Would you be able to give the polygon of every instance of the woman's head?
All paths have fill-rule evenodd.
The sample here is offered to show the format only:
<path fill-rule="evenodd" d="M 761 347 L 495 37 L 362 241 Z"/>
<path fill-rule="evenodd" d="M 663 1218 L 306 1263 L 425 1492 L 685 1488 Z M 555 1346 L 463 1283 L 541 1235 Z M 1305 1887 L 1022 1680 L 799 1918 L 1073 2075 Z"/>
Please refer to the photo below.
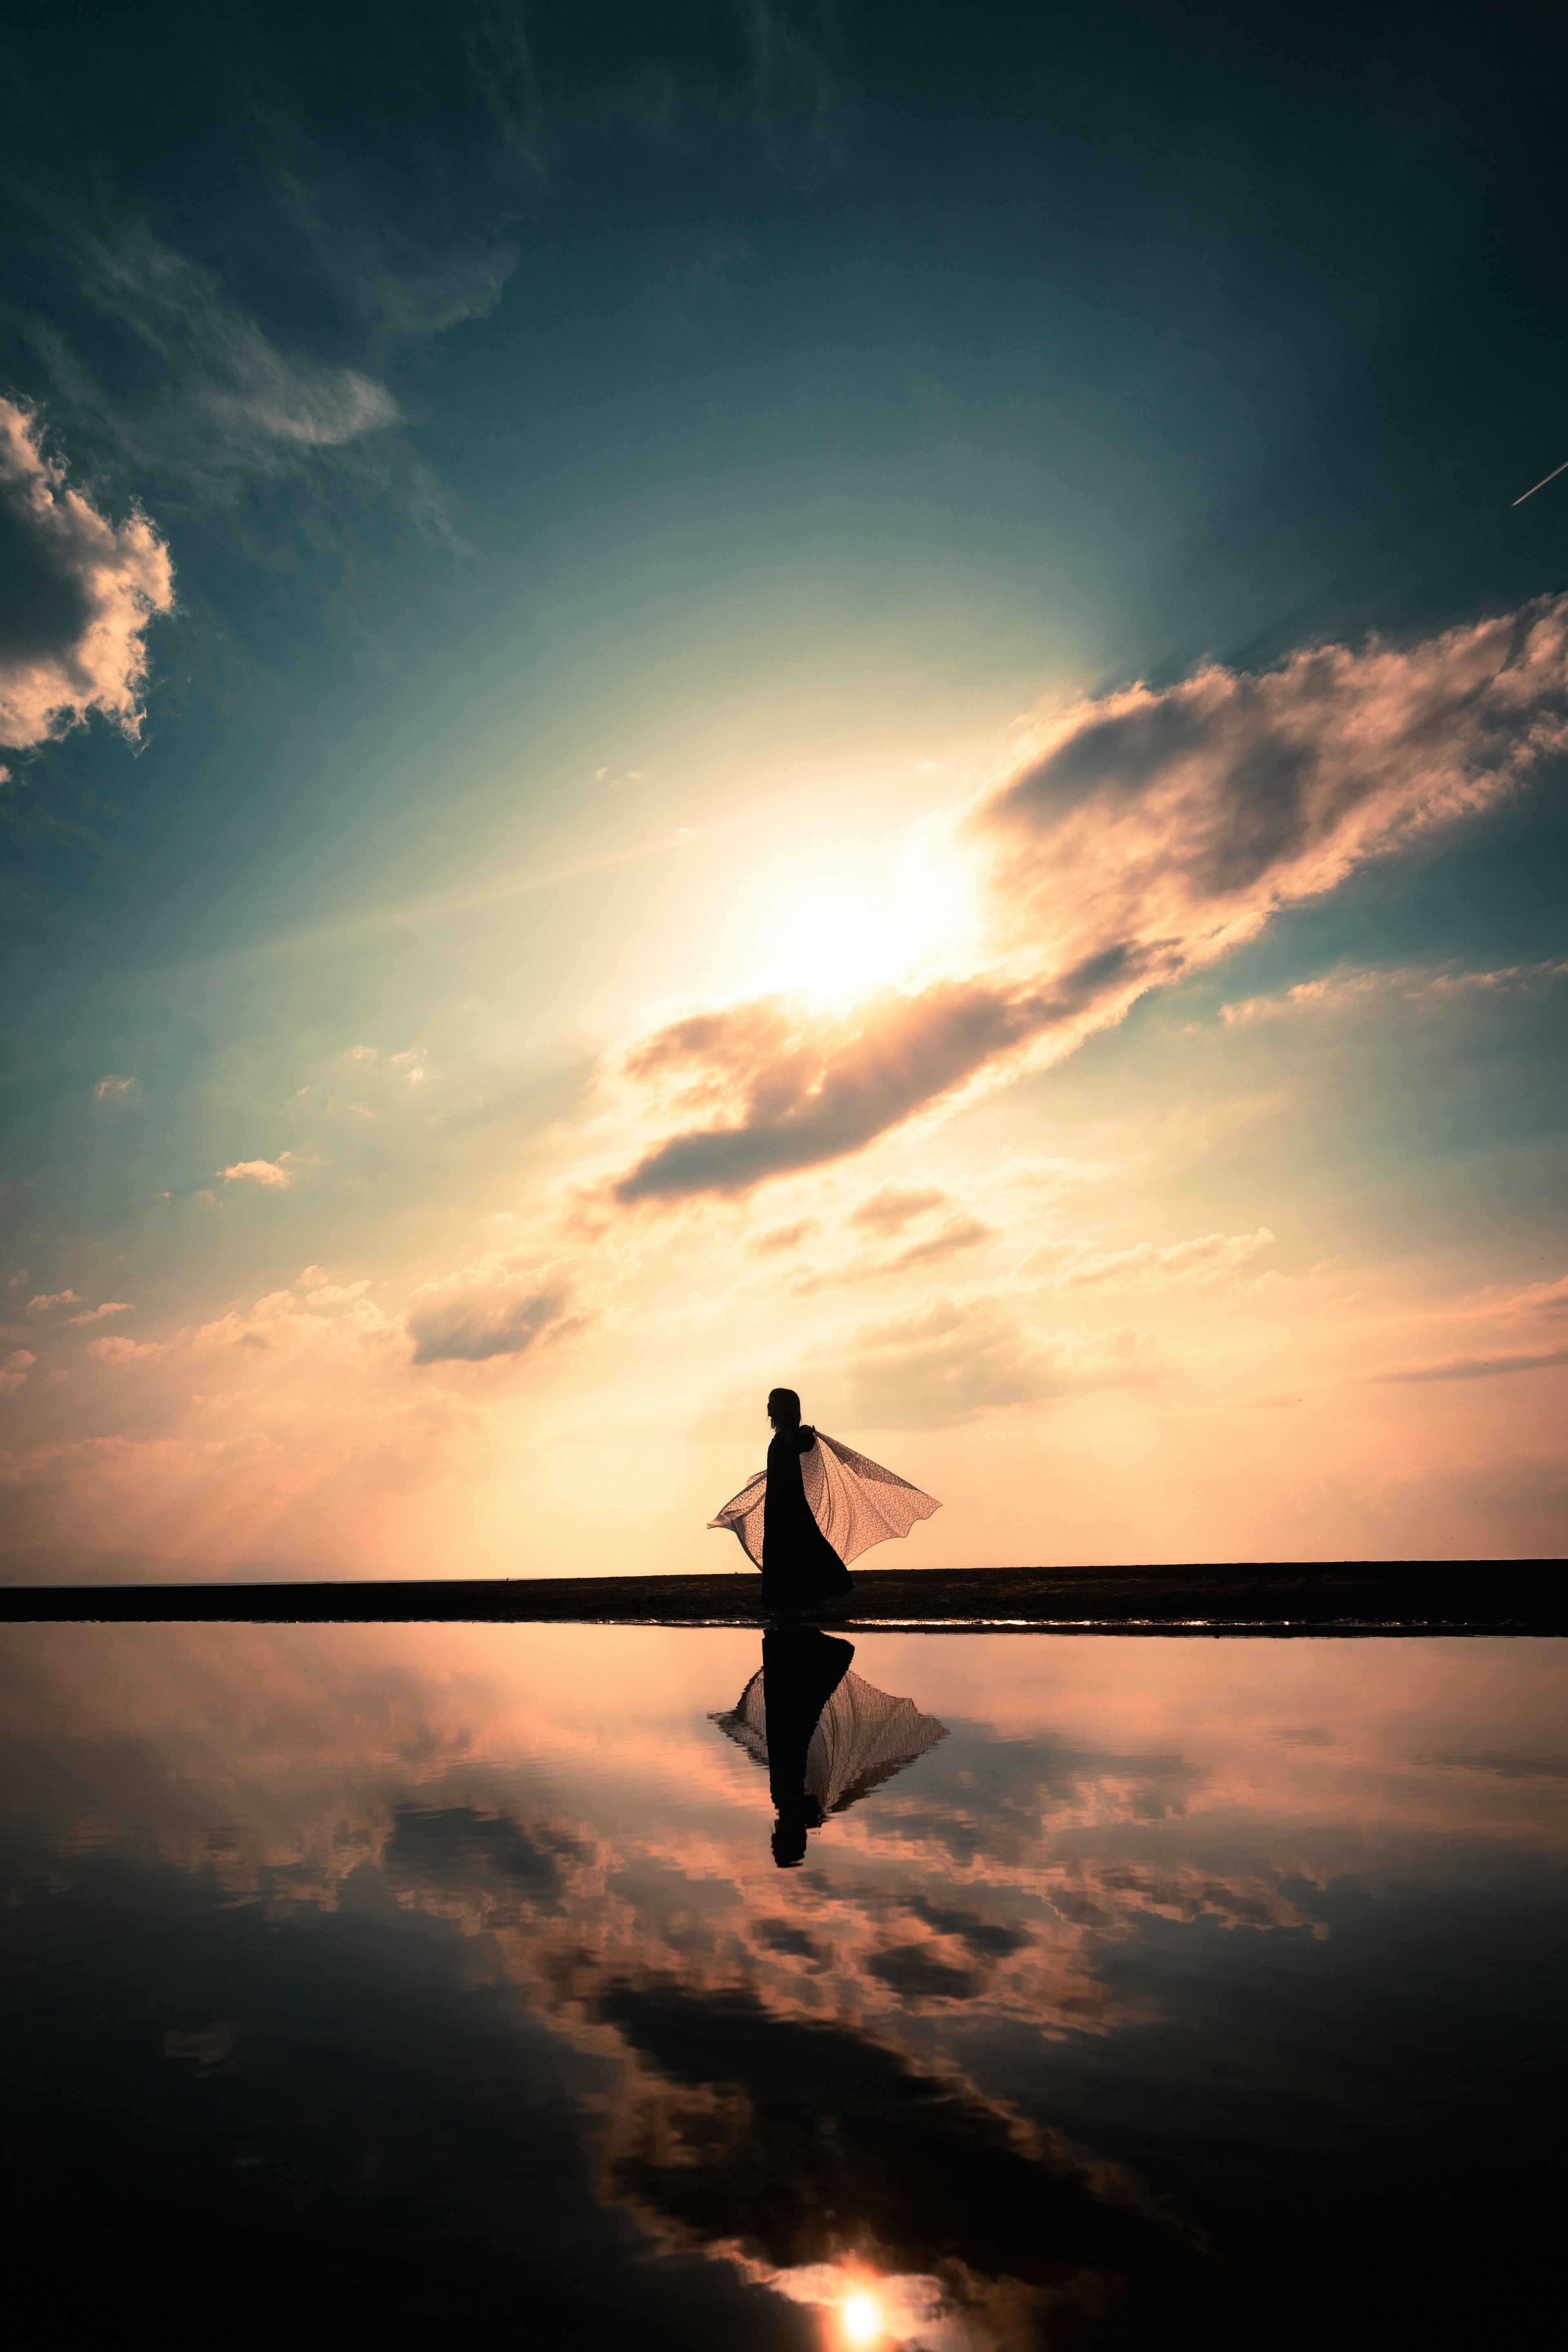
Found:
<path fill-rule="evenodd" d="M 800 1399 L 794 1390 L 784 1388 L 775 1388 L 768 1393 L 767 1407 L 769 1420 L 775 1428 L 792 1428 L 800 1426 L 802 1415 Z"/>

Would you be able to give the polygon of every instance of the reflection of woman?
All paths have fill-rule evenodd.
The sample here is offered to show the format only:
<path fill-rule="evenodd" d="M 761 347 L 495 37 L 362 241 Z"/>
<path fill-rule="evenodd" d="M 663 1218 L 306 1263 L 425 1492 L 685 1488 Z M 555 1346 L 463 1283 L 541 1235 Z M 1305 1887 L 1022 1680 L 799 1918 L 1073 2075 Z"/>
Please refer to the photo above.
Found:
<path fill-rule="evenodd" d="M 852 1645 L 808 1626 L 771 1632 L 763 1636 L 763 1682 L 770 1789 L 777 1816 L 771 1843 L 779 1868 L 796 1867 L 805 1857 L 808 1829 L 820 1825 L 824 1816 L 820 1801 L 807 1790 L 808 1749 L 825 1706 L 844 1679 L 855 1654 Z"/>
<path fill-rule="evenodd" d="M 799 1396 L 793 1390 L 774 1389 L 768 1397 L 767 1412 L 774 1434 L 768 1447 L 762 1567 L 763 1606 L 770 1611 L 797 1611 L 844 1598 L 852 1591 L 852 1580 L 841 1558 L 822 1532 L 805 1497 L 801 1457 L 816 1447 L 816 1432 L 802 1425 Z"/>
<path fill-rule="evenodd" d="M 772 1849 L 781 1868 L 795 1867 L 804 1859 L 807 1833 L 902 1770 L 947 1736 L 944 1725 L 921 1713 L 910 1699 L 892 1696 L 849 1671 L 855 1653 L 850 1643 L 806 1624 L 772 1627 L 763 1636 L 762 1668 L 751 1676 L 734 1708 L 710 1717 L 768 1772 L 776 1815 Z"/>
<path fill-rule="evenodd" d="M 781 1614 L 820 1610 L 845 1599 L 853 1591 L 847 1564 L 870 1547 L 890 1537 L 906 1537 L 915 1524 L 941 1507 L 934 1499 L 825 1433 L 802 1426 L 800 1401 L 794 1390 L 775 1389 L 769 1394 L 767 1411 L 775 1433 L 769 1447 L 766 1471 L 755 1475 L 710 1524 L 734 1532 L 751 1561 L 763 1571 L 763 1608 Z"/>

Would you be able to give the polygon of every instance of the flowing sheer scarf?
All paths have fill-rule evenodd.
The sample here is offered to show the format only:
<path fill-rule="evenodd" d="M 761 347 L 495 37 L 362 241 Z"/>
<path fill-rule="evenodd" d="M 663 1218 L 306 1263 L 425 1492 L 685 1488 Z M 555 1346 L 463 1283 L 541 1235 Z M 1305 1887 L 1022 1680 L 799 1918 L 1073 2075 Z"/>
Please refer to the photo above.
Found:
<path fill-rule="evenodd" d="M 888 1538 L 907 1537 L 912 1527 L 942 1507 L 937 1500 L 818 1429 L 816 1444 L 800 1458 L 805 1498 L 821 1532 L 846 1565 L 873 1546 Z M 766 1470 L 756 1474 L 708 1526 L 734 1531 L 752 1565 L 762 1568 Z"/>

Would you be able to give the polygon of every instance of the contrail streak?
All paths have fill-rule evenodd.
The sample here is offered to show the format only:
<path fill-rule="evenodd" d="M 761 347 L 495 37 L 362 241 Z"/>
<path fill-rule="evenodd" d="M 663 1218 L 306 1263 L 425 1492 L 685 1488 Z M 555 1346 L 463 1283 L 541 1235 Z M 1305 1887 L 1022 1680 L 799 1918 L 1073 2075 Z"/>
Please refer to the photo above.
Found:
<path fill-rule="evenodd" d="M 1565 461 L 1511 504 L 1516 507 L 1564 471 L 1568 469 L 1568 460 Z"/>

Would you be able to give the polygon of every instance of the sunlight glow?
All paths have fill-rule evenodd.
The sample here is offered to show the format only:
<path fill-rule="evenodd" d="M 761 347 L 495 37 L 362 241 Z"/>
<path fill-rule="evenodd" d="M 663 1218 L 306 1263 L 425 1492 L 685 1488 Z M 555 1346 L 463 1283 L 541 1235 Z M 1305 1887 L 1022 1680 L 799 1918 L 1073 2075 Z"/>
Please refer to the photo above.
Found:
<path fill-rule="evenodd" d="M 894 982 L 914 959 L 918 947 L 910 926 L 895 922 L 861 899 L 811 900 L 800 908 L 787 932 L 783 953 L 765 977 L 773 983 L 829 999 L 849 996 Z"/>
<path fill-rule="evenodd" d="M 850 2296 L 840 2308 L 846 2336 L 853 2345 L 869 2345 L 882 2333 L 882 2315 L 876 2298 L 868 2293 L 859 2292 Z"/>

